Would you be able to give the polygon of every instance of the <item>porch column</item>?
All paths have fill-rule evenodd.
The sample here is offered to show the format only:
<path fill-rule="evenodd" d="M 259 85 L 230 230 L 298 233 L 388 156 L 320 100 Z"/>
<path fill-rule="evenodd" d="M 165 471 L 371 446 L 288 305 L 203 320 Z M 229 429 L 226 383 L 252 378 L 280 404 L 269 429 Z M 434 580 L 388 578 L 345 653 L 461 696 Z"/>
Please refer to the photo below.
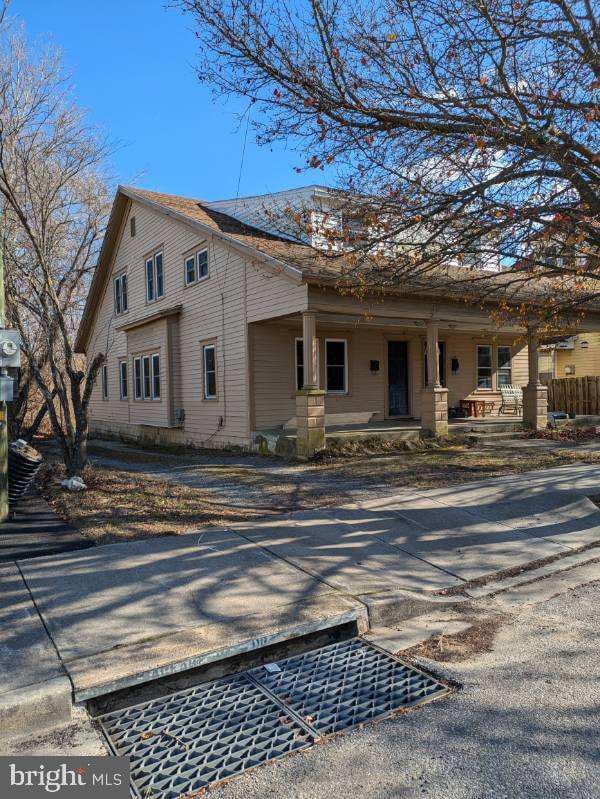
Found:
<path fill-rule="evenodd" d="M 448 434 L 448 390 L 440 385 L 439 360 L 438 324 L 434 319 L 427 322 L 427 352 L 428 382 L 421 395 L 421 422 L 422 432 L 426 435 L 440 436 Z"/>
<path fill-rule="evenodd" d="M 523 420 L 526 427 L 535 430 L 541 430 L 546 429 L 548 421 L 547 387 L 540 383 L 539 376 L 538 332 L 536 328 L 528 328 L 528 357 L 529 381 L 523 390 Z"/>
<path fill-rule="evenodd" d="M 325 448 L 325 407 L 324 402 L 325 392 L 319 388 L 319 366 L 317 356 L 316 321 L 316 313 L 307 311 L 303 313 L 303 367 L 304 383 L 302 388 L 296 392 L 296 416 L 297 420 L 296 441 L 296 453 L 298 457 L 309 458 L 317 452 Z"/>

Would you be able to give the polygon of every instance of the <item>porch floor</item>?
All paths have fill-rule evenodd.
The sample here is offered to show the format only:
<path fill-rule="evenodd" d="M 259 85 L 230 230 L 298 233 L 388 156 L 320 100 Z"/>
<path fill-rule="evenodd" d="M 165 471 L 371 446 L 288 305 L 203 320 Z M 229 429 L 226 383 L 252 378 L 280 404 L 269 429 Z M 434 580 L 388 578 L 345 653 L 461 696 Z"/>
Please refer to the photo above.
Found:
<path fill-rule="evenodd" d="M 326 438 L 328 442 L 335 441 L 364 440 L 375 437 L 385 440 L 419 440 L 422 430 L 420 420 L 407 418 L 382 420 L 359 424 L 335 425 L 326 427 Z M 449 420 L 449 435 L 459 435 L 468 433 L 489 434 L 513 434 L 522 432 L 523 428 L 522 416 L 508 415 L 485 417 L 473 417 Z M 274 453 L 286 455 L 295 453 L 295 430 L 276 429 L 256 431 L 253 436 L 256 443 Z"/>

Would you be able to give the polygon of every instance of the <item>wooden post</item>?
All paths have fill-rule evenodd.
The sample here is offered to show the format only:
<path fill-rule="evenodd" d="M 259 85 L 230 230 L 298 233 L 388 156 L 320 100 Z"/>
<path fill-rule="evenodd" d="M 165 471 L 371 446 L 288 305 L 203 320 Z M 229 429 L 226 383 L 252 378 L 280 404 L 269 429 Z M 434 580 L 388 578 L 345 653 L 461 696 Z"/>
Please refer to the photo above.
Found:
<path fill-rule="evenodd" d="M 303 363 L 304 383 L 303 388 L 318 388 L 319 382 L 317 351 L 316 324 L 316 314 L 313 312 L 304 312 L 302 316 L 303 326 Z"/>

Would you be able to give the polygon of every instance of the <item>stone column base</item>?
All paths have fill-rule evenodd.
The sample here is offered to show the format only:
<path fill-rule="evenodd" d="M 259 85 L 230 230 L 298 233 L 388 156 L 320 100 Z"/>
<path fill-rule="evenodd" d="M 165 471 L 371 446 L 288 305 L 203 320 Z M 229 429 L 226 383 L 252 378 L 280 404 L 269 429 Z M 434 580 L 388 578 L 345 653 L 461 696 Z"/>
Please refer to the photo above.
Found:
<path fill-rule="evenodd" d="M 548 422 L 548 406 L 547 397 L 548 391 L 546 386 L 541 385 L 528 385 L 523 388 L 523 418 L 524 426 L 533 430 L 546 430 Z"/>
<path fill-rule="evenodd" d="M 296 415 L 297 419 L 296 442 L 296 455 L 301 458 L 310 458 L 317 452 L 325 449 L 325 391 L 314 388 L 305 388 L 296 392 Z"/>
<path fill-rule="evenodd" d="M 431 387 L 429 386 L 422 390 L 421 397 L 421 425 L 423 434 L 433 436 L 444 436 L 448 434 L 448 389 L 441 387 Z"/>

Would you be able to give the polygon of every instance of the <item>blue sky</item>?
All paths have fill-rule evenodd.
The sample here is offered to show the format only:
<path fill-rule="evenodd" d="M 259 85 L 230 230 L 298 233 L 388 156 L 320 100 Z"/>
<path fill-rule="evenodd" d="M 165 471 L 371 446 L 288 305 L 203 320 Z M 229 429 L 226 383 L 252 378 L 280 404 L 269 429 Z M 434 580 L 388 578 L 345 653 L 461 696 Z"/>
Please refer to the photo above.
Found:
<path fill-rule="evenodd" d="M 73 79 L 79 102 L 89 110 L 91 120 L 101 125 L 120 146 L 113 158 L 113 171 L 118 182 L 135 184 L 146 188 L 208 199 L 236 196 L 245 126 L 238 130 L 236 115 L 245 108 L 239 100 L 223 98 L 215 102 L 209 87 L 199 84 L 193 70 L 197 43 L 192 30 L 192 18 L 166 6 L 165 0 L 13 0 L 10 10 L 24 21 L 29 39 L 50 39 L 62 49 L 65 67 Z M 293 170 L 303 159 L 289 147 L 279 146 L 273 149 L 257 147 L 250 128 L 241 175 L 240 194 L 256 194 L 316 182 L 327 183 L 327 175 L 318 170 L 298 175 Z"/>

